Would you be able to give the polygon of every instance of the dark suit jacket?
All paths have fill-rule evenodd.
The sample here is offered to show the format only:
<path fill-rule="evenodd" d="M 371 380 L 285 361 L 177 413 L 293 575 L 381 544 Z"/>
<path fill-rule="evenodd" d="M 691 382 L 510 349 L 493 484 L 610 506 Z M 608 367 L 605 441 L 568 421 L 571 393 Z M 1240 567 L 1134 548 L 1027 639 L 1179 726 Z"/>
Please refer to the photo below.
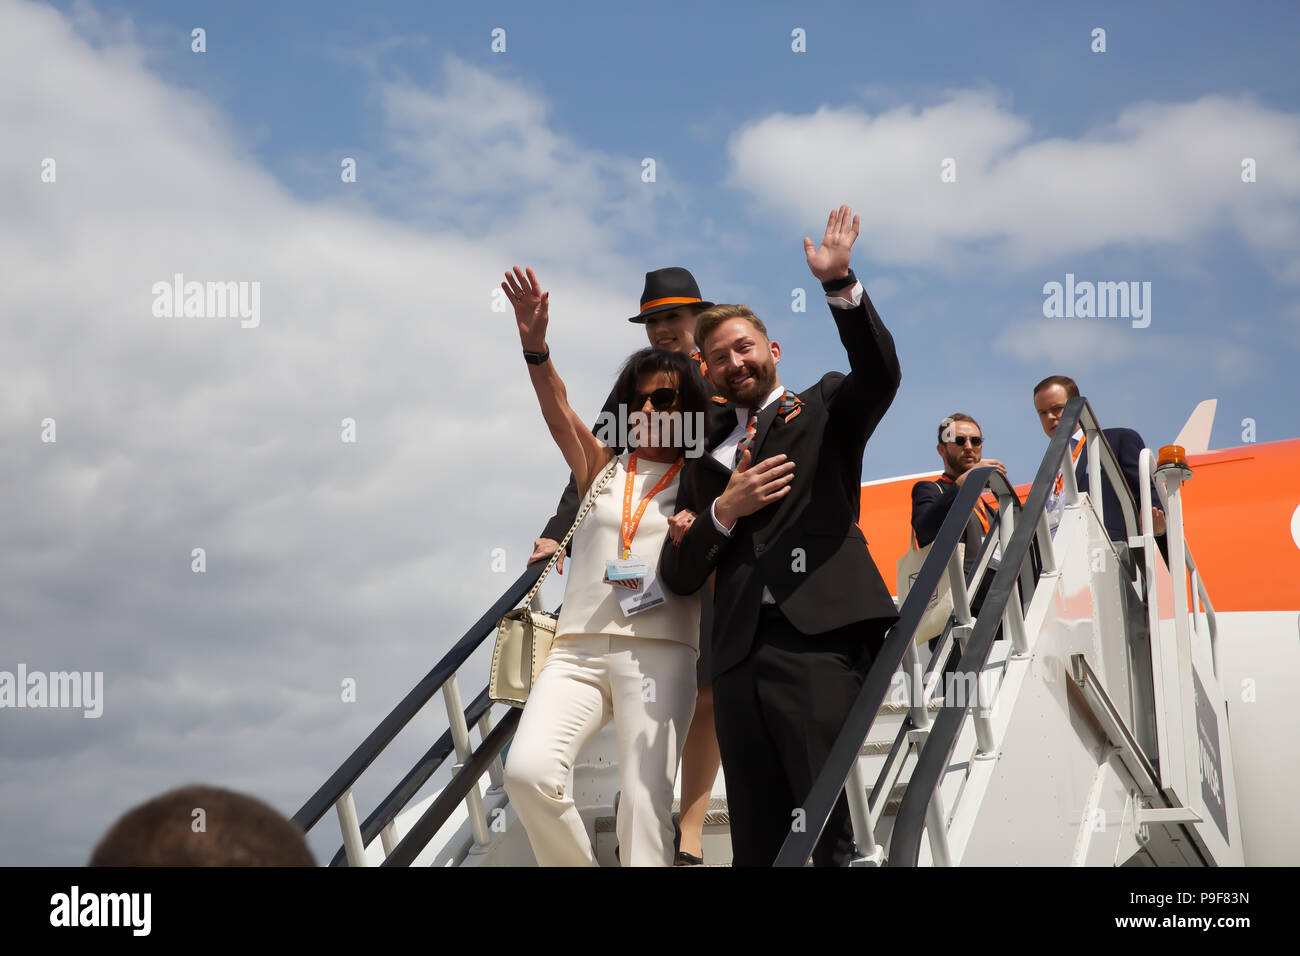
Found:
<path fill-rule="evenodd" d="M 677 508 L 692 508 L 699 516 L 677 547 L 667 538 L 661 555 L 660 572 L 663 584 L 678 594 L 694 594 L 716 568 L 714 600 L 713 671 L 714 679 L 749 656 L 756 630 L 763 586 L 768 587 L 784 615 L 800 632 L 813 635 L 872 618 L 896 619 L 896 609 L 857 525 L 864 447 L 898 391 L 900 371 L 893 340 L 865 293 L 856 309 L 831 309 L 851 366 L 850 374 L 831 372 L 801 394 L 802 412 L 788 420 L 778 419 L 780 402 L 773 402 L 759 414 L 753 446 L 754 463 L 784 452 L 796 463 L 791 490 L 781 500 L 737 521 L 729 537 L 717 530 L 710 516 L 710 506 L 727 484 L 732 471 L 708 454 L 690 461 L 682 473 Z M 707 448 L 714 449 L 736 426 L 735 414 L 709 438 Z"/>
<path fill-rule="evenodd" d="M 1101 430 L 1115 454 L 1134 499 L 1134 509 L 1141 527 L 1139 468 L 1139 456 L 1145 445 L 1139 433 L 1130 428 L 1109 428 Z M 1103 473 L 1102 505 L 1104 524 L 1111 541 L 1127 543 L 1127 534 L 1124 527 L 1123 517 L 1115 490 Z M 1088 492 L 1087 453 L 1085 448 L 1075 463 L 1076 478 L 1080 492 Z M 1152 503 L 1159 507 L 1159 500 L 1153 488 Z"/>

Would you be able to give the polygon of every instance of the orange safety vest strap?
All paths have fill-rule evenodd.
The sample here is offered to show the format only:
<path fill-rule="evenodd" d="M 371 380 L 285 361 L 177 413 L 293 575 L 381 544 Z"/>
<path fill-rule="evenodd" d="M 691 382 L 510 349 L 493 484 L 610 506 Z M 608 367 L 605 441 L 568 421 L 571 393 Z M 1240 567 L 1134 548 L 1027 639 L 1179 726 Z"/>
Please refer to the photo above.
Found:
<path fill-rule="evenodd" d="M 985 533 L 989 532 L 991 525 L 990 510 L 997 511 L 998 507 L 994 501 L 986 504 L 982 494 L 975 508 L 975 513 Z M 945 474 L 936 479 L 936 484 L 955 484 L 953 479 Z"/>
<path fill-rule="evenodd" d="M 1078 458 L 1085 443 L 1085 438 L 1082 436 L 1073 448 L 1071 457 L 1072 467 L 1077 463 Z M 1058 471 L 1054 487 L 1054 494 L 1059 495 L 1063 487 L 1063 474 Z"/>

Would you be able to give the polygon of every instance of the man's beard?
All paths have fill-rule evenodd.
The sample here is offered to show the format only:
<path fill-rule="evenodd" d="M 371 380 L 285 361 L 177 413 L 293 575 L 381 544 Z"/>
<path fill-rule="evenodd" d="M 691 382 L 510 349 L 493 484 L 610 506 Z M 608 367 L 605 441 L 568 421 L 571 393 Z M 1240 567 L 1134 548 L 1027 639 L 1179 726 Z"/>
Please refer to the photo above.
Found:
<path fill-rule="evenodd" d="M 962 462 L 962 456 L 965 449 L 958 448 L 957 452 L 952 452 L 945 450 L 945 456 L 948 466 L 948 472 L 955 477 L 959 477 L 964 473 L 978 466 L 981 463 L 977 460 L 968 465 Z"/>
<path fill-rule="evenodd" d="M 775 362 L 769 358 L 768 362 L 762 367 L 752 370 L 753 380 L 741 390 L 734 388 L 729 381 L 730 375 L 724 377 L 721 383 L 713 382 L 718 391 L 731 405 L 749 408 L 756 407 L 774 389 L 776 382 L 776 369 Z"/>

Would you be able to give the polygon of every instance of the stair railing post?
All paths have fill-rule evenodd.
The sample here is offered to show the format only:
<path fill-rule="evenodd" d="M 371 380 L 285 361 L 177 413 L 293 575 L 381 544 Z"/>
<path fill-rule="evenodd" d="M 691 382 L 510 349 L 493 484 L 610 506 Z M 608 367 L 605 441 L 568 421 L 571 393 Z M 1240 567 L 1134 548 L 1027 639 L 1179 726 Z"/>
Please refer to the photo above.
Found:
<path fill-rule="evenodd" d="M 940 867 L 951 867 L 952 865 L 947 835 L 946 823 L 940 788 L 936 787 L 926 810 L 926 828 L 931 848 L 933 864 Z"/>
<path fill-rule="evenodd" d="M 457 762 L 453 768 L 453 777 L 461 772 L 471 756 L 470 738 L 456 676 L 453 674 L 442 687 L 453 742 L 457 755 Z M 474 840 L 480 846 L 486 846 L 490 839 L 481 792 L 476 781 L 468 790 L 465 801 Z"/>
<path fill-rule="evenodd" d="M 338 816 L 347 860 L 350 867 L 364 867 L 368 865 L 358 817 L 352 792 L 349 787 L 334 804 Z"/>
<path fill-rule="evenodd" d="M 855 758 L 852 764 L 847 785 L 847 800 L 854 837 L 854 842 L 864 856 L 863 863 L 879 863 L 883 858 L 883 848 L 877 844 L 867 799 L 867 782 L 862 770 L 860 758 Z"/>
<path fill-rule="evenodd" d="M 400 841 L 396 834 L 395 822 L 391 820 L 382 828 L 380 835 L 382 844 L 386 857 L 391 854 L 393 849 Z"/>
<path fill-rule="evenodd" d="M 1060 467 L 1060 472 L 1063 482 L 1062 492 L 1066 505 L 1078 505 L 1080 492 L 1074 470 L 1074 463 L 1071 456 L 1069 444 L 1067 442 Z"/>
<path fill-rule="evenodd" d="M 1100 430 L 1094 427 L 1088 430 L 1085 436 L 1087 460 L 1086 468 L 1089 481 L 1090 496 L 1099 522 L 1104 527 L 1104 521 L 1102 483 L 1101 446 L 1102 436 Z"/>
<path fill-rule="evenodd" d="M 915 640 L 909 642 L 909 644 L 904 656 L 904 671 L 906 678 L 907 705 L 912 723 L 917 729 L 928 730 L 931 722 L 929 717 L 927 695 Z"/>
<path fill-rule="evenodd" d="M 494 793 L 502 792 L 504 788 L 504 778 L 503 765 L 499 755 L 489 764 L 488 773 L 490 783 L 488 791 Z M 489 709 L 485 711 L 476 725 L 479 732 L 481 743 L 486 741 L 491 731 L 493 725 Z"/>
<path fill-rule="evenodd" d="M 1007 603 L 1003 619 L 1004 636 L 1009 637 L 1012 643 L 1013 656 L 1020 658 L 1028 657 L 1028 641 L 1018 588 L 1013 588 L 1011 596 Z M 999 536 L 1004 548 L 1010 541 L 1014 528 L 1014 518 L 1011 507 L 1000 508 L 999 517 Z M 1055 568 L 1055 557 L 1051 550 L 1050 535 L 1046 535 L 1047 539 L 1047 550 L 1043 552 L 1044 572 L 1046 572 L 1049 559 Z M 1041 536 L 1046 531 L 1046 520 L 1044 516 L 1037 530 Z"/>
<path fill-rule="evenodd" d="M 954 606 L 954 613 L 957 624 L 968 626 L 972 624 L 972 618 L 969 595 L 966 585 L 961 549 L 955 547 L 949 556 L 946 569 Z"/>

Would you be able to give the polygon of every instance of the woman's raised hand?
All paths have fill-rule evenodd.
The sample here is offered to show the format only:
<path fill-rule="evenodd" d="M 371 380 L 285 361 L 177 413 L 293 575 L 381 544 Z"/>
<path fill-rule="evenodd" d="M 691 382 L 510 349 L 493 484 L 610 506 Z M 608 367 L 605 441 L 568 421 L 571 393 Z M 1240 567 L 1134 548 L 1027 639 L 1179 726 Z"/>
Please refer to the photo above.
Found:
<path fill-rule="evenodd" d="M 501 286 L 512 302 L 524 350 L 541 352 L 545 350 L 546 332 L 548 321 L 549 292 L 542 292 L 533 270 L 529 267 L 526 272 L 515 266 L 512 272 L 505 272 L 505 280 Z"/>

